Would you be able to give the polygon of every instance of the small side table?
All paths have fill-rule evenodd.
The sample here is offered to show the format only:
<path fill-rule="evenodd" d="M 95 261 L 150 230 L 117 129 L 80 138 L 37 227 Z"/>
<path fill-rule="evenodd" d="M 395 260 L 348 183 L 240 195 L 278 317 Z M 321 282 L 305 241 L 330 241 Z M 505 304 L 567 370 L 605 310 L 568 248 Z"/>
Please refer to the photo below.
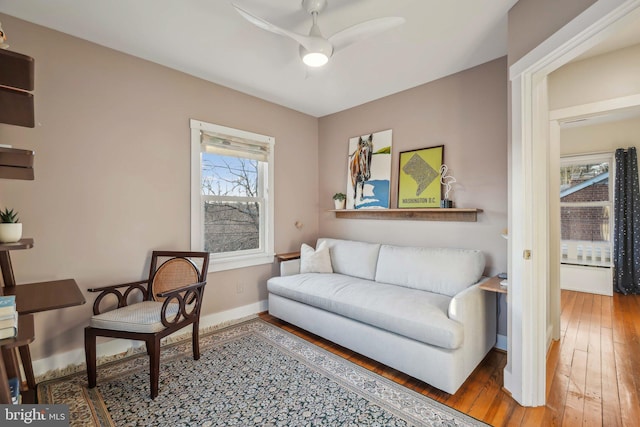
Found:
<path fill-rule="evenodd" d="M 494 292 L 496 295 L 496 335 L 498 338 L 498 322 L 500 315 L 500 294 L 508 294 L 508 288 L 501 286 L 500 282 L 503 281 L 498 276 L 494 276 L 486 281 L 479 285 L 479 288 L 489 292 Z M 499 349 L 501 351 L 505 350 L 500 347 L 496 346 L 495 348 Z"/>
<path fill-rule="evenodd" d="M 279 262 L 287 261 L 300 258 L 300 251 L 296 251 L 298 252 L 283 253 L 274 255 Z"/>
<path fill-rule="evenodd" d="M 479 285 L 479 288 L 487 291 L 506 294 L 508 293 L 508 288 L 500 285 L 500 282 L 504 279 L 501 279 L 497 276 L 495 276 Z"/>

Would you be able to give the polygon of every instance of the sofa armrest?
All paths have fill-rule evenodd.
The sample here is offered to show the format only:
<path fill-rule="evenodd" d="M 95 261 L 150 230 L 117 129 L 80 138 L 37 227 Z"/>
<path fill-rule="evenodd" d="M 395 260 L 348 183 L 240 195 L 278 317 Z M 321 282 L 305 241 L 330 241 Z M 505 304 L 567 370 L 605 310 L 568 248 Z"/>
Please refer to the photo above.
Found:
<path fill-rule="evenodd" d="M 469 363 L 475 367 L 495 344 L 497 335 L 496 322 L 496 293 L 485 291 L 478 287 L 485 279 L 454 296 L 449 305 L 448 314 L 450 319 L 460 322 L 464 328 L 465 366 Z"/>
<path fill-rule="evenodd" d="M 299 274 L 300 270 L 300 259 L 293 259 L 295 260 L 284 261 L 280 263 L 280 270 L 281 276 L 288 276 L 296 274 Z"/>

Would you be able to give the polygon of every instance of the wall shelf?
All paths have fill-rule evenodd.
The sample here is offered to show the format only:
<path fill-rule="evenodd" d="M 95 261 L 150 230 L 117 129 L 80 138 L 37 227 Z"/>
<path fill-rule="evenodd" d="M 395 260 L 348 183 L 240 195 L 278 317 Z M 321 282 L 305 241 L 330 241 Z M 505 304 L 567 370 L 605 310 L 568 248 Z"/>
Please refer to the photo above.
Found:
<path fill-rule="evenodd" d="M 478 213 L 482 212 L 482 209 L 472 208 L 425 208 L 421 209 L 385 209 L 329 210 L 335 213 L 336 218 L 359 219 L 401 220 L 449 221 L 466 222 L 476 222 Z"/>

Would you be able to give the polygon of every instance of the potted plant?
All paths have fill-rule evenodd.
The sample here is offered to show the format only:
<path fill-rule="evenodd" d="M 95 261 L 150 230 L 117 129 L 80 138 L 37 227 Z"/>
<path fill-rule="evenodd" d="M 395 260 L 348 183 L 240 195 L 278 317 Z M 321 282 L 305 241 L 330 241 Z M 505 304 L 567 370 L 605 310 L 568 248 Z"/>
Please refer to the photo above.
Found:
<path fill-rule="evenodd" d="M 333 197 L 334 202 L 336 210 L 345 208 L 346 199 L 346 195 L 343 193 L 339 192 L 334 194 Z"/>
<path fill-rule="evenodd" d="M 11 209 L 5 208 L 5 210 L 0 212 L 0 242 L 5 243 L 10 243 L 19 241 L 22 236 L 22 223 L 19 222 L 18 213 Z"/>

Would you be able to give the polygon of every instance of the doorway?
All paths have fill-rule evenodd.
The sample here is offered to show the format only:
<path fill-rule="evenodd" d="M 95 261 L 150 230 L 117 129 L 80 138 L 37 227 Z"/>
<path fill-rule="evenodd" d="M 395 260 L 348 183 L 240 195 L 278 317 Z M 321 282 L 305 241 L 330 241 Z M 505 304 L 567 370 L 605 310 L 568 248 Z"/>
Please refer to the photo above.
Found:
<path fill-rule="evenodd" d="M 532 52 L 510 67 L 512 94 L 512 143 L 511 147 L 509 228 L 510 232 L 509 261 L 509 274 L 518 284 L 511 288 L 508 322 L 509 347 L 509 360 L 504 371 L 504 385 L 519 403 L 526 406 L 539 406 L 545 403 L 546 352 L 552 339 L 557 340 L 560 335 L 560 303 L 559 268 L 555 267 L 560 256 L 560 247 L 552 244 L 551 234 L 554 230 L 554 225 L 548 215 L 558 194 L 550 192 L 554 159 L 559 159 L 558 147 L 550 144 L 551 136 L 557 131 L 550 122 L 547 87 L 549 74 L 606 39 L 631 19 L 640 16 L 640 0 L 630 0 L 619 2 L 598 2 Z"/>

